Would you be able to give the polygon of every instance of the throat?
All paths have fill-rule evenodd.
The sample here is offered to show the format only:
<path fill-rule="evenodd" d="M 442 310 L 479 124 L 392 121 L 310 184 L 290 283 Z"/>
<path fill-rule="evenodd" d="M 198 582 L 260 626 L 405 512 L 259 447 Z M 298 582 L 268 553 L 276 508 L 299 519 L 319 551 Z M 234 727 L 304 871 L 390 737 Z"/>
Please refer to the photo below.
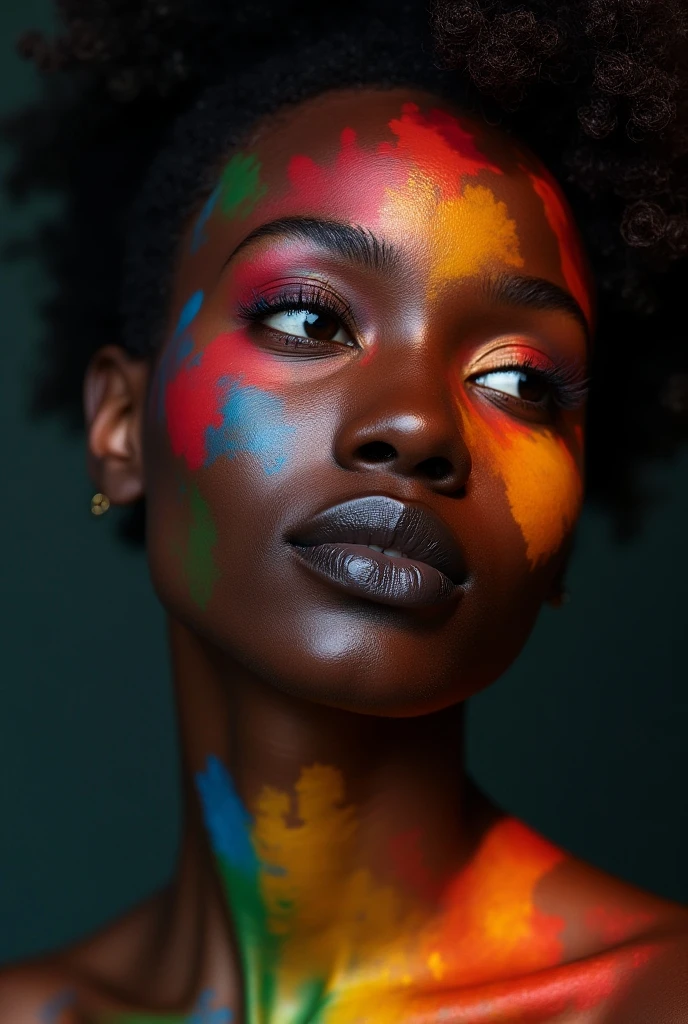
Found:
<path fill-rule="evenodd" d="M 346 802 L 342 775 L 335 767 L 316 764 L 302 770 L 293 794 L 266 786 L 258 798 L 252 816 L 247 811 L 223 762 L 212 756 L 196 778 L 206 827 L 233 924 L 244 981 L 246 1020 L 254 1024 L 282 1019 L 284 1007 L 292 1007 L 291 1021 L 318 1021 L 320 1012 L 370 964 L 379 961 L 387 975 L 394 962 L 407 971 L 409 938 L 424 919 L 419 901 L 406 900 L 394 886 L 380 881 L 371 870 L 360 866 L 357 854 L 361 827 L 354 807 Z"/>

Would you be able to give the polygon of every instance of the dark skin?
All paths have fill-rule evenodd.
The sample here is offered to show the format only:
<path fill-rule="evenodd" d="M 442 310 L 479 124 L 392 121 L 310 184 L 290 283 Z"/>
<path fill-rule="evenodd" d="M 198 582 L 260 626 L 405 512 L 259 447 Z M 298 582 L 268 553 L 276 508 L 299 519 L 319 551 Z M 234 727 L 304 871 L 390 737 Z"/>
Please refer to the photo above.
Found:
<path fill-rule="evenodd" d="M 518 654 L 544 601 L 557 599 L 582 491 L 583 402 L 556 407 L 545 386 L 528 377 L 519 393 L 515 348 L 530 350 L 584 378 L 592 324 L 592 291 L 583 266 L 584 295 L 565 268 L 578 260 L 573 223 L 557 236 L 512 140 L 462 119 L 484 161 L 466 180 L 480 190 L 439 198 L 446 174 L 441 155 L 420 174 L 408 153 L 380 160 L 404 103 L 424 113 L 444 105 L 421 92 L 366 90 L 322 96 L 259 128 L 246 148 L 262 163 L 260 195 L 240 216 L 208 218 L 203 246 L 192 245 L 198 221 L 189 225 L 177 262 L 165 344 L 153 366 L 110 346 L 93 359 L 85 385 L 90 470 L 98 488 L 119 505 L 147 495 L 149 560 L 156 589 L 168 612 L 185 775 L 186 823 L 178 870 L 172 885 L 123 920 L 69 951 L 6 973 L 0 987 L 0 1018 L 14 1024 L 37 1021 L 46 1001 L 66 986 L 78 993 L 58 1021 L 101 1021 L 105 1012 L 189 1013 L 204 988 L 248 1024 L 289 1018 L 242 1011 L 247 972 L 264 970 L 259 957 L 239 963 L 242 934 L 216 873 L 193 781 L 212 755 L 225 765 L 247 810 L 256 817 L 267 792 L 293 794 L 305 770 L 320 765 L 333 771 L 357 820 L 354 840 L 324 842 L 298 893 L 305 907 L 323 905 L 322 876 L 344 888 L 363 871 L 375 880 L 366 901 L 387 886 L 401 908 L 395 932 L 446 934 L 442 954 L 414 948 L 407 959 L 398 1019 L 472 1021 L 501 1020 L 673 1024 L 688 1019 L 688 915 L 684 909 L 634 889 L 563 853 L 494 807 L 466 778 L 462 763 L 462 701 L 499 677 Z M 304 567 L 285 538 L 310 516 L 335 504 L 363 495 L 384 495 L 434 512 L 462 547 L 466 565 L 461 594 L 444 603 L 410 610 L 345 594 Z M 263 390 L 279 403 L 278 471 L 251 448 L 199 464 L 187 447 L 200 388 L 165 370 L 181 310 L 201 290 L 204 300 L 193 321 L 193 345 L 206 368 L 221 336 L 219 372 Z M 327 906 L 313 937 L 300 919 L 290 935 L 297 980 L 306 981 L 316 954 L 335 991 L 363 992 L 366 1022 L 383 1023 L 381 1007 L 401 997 L 383 971 L 361 980 L 384 944 L 382 933 L 360 938 L 345 904 Z M 354 323 L 328 309 L 308 342 L 285 341 L 283 310 L 247 324 L 239 310 L 246 297 L 296 280 L 343 297 Z M 367 266 L 284 221 L 296 217 L 358 226 L 377 238 L 395 258 Z M 195 487 L 215 527 L 211 581 L 199 600 L 196 570 L 178 557 L 193 529 L 188 496 Z M 345 169 L 300 191 L 289 168 L 294 155 L 306 155 L 320 168 L 336 165 L 344 129 L 354 129 L 359 154 Z M 418 836 L 427 887 L 396 869 L 389 852 L 399 836 Z M 516 302 L 493 284 L 506 278 L 532 278 L 553 287 L 559 302 Z M 317 814 L 297 846 L 301 863 L 322 831 Z M 559 921 L 556 957 L 533 920 Z M 358 967 L 336 975 L 342 948 L 355 948 Z M 556 1007 L 543 992 L 554 981 L 569 993 Z M 241 245 L 253 231 L 276 220 L 280 230 Z M 467 909 L 478 899 L 489 908 L 472 923 Z M 479 946 L 489 967 L 465 965 Z M 508 923 L 485 930 L 495 906 Z M 284 833 L 300 824 L 293 802 Z M 164 416 L 155 413 L 159 394 L 167 394 Z M 280 975 L 280 997 L 286 1001 L 290 984 Z M 514 880 L 533 876 L 526 894 Z M 442 988 L 441 1019 L 433 999 Z"/>

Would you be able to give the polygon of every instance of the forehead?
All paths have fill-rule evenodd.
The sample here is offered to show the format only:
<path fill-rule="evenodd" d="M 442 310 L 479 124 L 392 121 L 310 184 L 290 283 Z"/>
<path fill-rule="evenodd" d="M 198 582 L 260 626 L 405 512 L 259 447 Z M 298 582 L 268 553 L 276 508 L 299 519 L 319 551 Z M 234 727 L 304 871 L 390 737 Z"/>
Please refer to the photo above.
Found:
<path fill-rule="evenodd" d="M 210 204 L 222 214 L 232 241 L 238 241 L 260 224 L 286 217 L 316 217 L 364 226 L 388 243 L 424 254 L 431 263 L 430 273 L 440 279 L 470 275 L 492 261 L 553 280 L 567 288 L 589 314 L 589 279 L 575 225 L 559 187 L 540 163 L 507 135 L 460 113 L 432 95 L 408 89 L 382 90 L 365 89 L 329 93 L 295 107 L 262 124 L 242 148 L 227 160 Z"/>

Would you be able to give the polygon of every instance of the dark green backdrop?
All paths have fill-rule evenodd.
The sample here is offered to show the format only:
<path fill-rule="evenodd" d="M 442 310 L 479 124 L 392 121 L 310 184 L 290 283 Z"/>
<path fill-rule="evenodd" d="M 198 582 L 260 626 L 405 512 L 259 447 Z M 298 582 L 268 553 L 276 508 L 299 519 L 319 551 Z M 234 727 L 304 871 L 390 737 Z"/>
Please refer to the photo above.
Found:
<path fill-rule="evenodd" d="M 3 455 L 1 522 L 4 540 L 0 720 L 0 960 L 12 960 L 76 938 L 137 901 L 168 876 L 174 860 L 179 810 L 175 785 L 176 754 L 162 615 L 148 584 L 144 559 L 115 541 L 111 522 L 91 516 L 81 439 L 67 436 L 55 422 L 30 422 L 26 409 L 40 328 L 36 307 L 47 286 L 34 266 L 27 263 L 1 266 L 1 350 L 6 365 L 0 378 Z M 688 812 L 686 806 L 688 712 L 686 660 L 688 457 L 653 471 L 648 480 L 664 497 L 648 521 L 643 539 L 623 549 L 612 545 L 604 518 L 586 513 L 570 578 L 571 602 L 561 612 L 546 610 L 526 651 L 505 679 L 471 703 L 469 756 L 476 777 L 496 799 L 564 846 L 615 873 L 662 894 L 688 902 Z M 0 112 L 7 113 L 35 92 L 32 71 L 11 54 L 12 40 L 23 27 L 47 23 L 48 0 L 3 0 L 0 21 L 2 45 Z M 48 200 L 20 210 L 2 204 L 2 235 L 24 230 L 51 205 Z"/>

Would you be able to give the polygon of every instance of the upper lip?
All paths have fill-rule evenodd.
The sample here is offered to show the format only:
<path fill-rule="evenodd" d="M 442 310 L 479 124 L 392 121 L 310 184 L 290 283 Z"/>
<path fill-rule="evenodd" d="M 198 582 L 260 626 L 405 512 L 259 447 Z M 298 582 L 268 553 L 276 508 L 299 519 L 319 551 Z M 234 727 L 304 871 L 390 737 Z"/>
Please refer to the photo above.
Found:
<path fill-rule="evenodd" d="M 319 513 L 287 538 L 293 545 L 310 546 L 327 543 L 375 544 L 381 547 L 399 549 L 406 558 L 426 563 L 442 572 L 455 583 L 461 583 L 465 577 L 465 564 L 462 551 L 450 529 L 438 516 L 423 508 L 384 496 L 372 495 L 349 500 L 331 507 Z"/>

